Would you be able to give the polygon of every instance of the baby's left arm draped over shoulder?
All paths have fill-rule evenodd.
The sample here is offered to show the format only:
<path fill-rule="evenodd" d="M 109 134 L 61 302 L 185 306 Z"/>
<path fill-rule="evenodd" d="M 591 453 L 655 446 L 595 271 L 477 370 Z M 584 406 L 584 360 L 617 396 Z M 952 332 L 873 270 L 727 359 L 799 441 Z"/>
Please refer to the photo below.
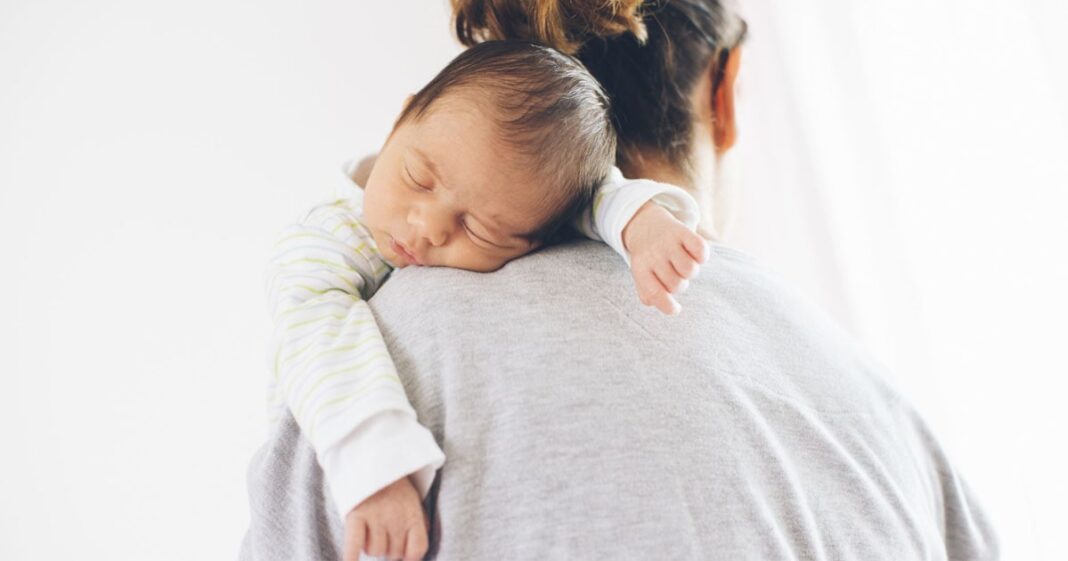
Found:
<path fill-rule="evenodd" d="M 273 319 L 271 392 L 278 405 L 285 405 L 314 449 L 339 515 L 344 519 L 357 505 L 399 479 L 410 475 L 422 495 L 426 494 L 445 457 L 428 429 L 419 425 L 367 300 L 384 281 L 390 270 L 387 263 L 372 249 L 373 237 L 360 223 L 360 209 L 353 199 L 343 199 L 317 206 L 298 223 L 287 228 L 279 238 L 267 272 L 268 305 Z"/>
<path fill-rule="evenodd" d="M 642 303 L 656 308 L 668 315 L 676 314 L 682 309 L 673 296 L 685 290 L 708 257 L 708 243 L 695 231 L 700 215 L 699 208 L 693 197 L 679 187 L 644 179 L 626 180 L 620 171 L 616 168 L 598 189 L 592 205 L 581 214 L 575 225 L 583 234 L 592 239 L 602 240 L 620 254 L 629 265 Z"/>

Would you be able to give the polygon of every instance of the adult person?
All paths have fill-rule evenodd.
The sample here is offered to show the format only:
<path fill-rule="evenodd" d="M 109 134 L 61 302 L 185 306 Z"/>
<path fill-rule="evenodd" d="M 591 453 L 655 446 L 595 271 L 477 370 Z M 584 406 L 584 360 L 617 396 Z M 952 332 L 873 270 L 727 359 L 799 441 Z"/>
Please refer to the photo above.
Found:
<path fill-rule="evenodd" d="M 552 248 L 514 262 L 490 276 L 443 269 L 400 270 L 371 303 L 420 421 L 431 430 L 449 458 L 428 498 L 431 559 L 576 559 L 601 558 L 762 559 L 994 559 L 998 555 L 992 531 L 959 476 L 919 417 L 882 379 L 879 366 L 836 326 L 752 259 L 726 247 L 714 246 L 711 264 L 680 298 L 684 314 L 668 319 L 644 308 L 635 300 L 627 270 L 605 246 L 587 242 Z M 627 174 L 675 183 L 713 201 L 717 158 L 734 143 L 733 94 L 744 24 L 728 6 L 711 0 L 526 2 L 519 0 L 454 1 L 458 34 L 466 43 L 491 38 L 536 39 L 576 53 L 612 95 L 620 137 L 619 162 Z M 337 559 L 344 539 L 312 451 L 291 419 L 284 418 L 250 468 L 252 523 L 241 555 L 246 559 Z M 706 205 L 705 231 L 715 231 L 715 209 Z"/>

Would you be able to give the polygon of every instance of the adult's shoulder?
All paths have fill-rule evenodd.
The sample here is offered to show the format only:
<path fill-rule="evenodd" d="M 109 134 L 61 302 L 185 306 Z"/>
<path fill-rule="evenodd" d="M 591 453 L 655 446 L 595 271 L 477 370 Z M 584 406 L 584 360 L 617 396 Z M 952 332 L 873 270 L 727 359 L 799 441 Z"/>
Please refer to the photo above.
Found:
<path fill-rule="evenodd" d="M 511 262 L 494 273 L 480 273 L 444 268 L 406 268 L 396 270 L 386 285 L 373 301 L 373 307 L 391 315 L 445 313 L 450 310 L 514 310 L 520 308 L 540 308 L 562 311 L 579 309 L 586 311 L 604 305 L 615 305 L 630 314 L 645 312 L 656 318 L 656 312 L 642 307 L 638 301 L 629 271 L 622 259 L 605 244 L 589 241 L 577 242 L 550 247 Z M 682 296 L 700 308 L 712 292 L 738 291 L 755 292 L 785 289 L 770 272 L 745 253 L 725 246 L 712 247 L 712 258 L 695 283 L 697 288 Z"/>
<path fill-rule="evenodd" d="M 683 312 L 671 318 L 639 303 L 629 270 L 620 258 L 603 244 L 584 241 L 547 249 L 514 261 L 490 275 L 449 269 L 399 269 L 370 302 L 388 341 L 396 344 L 395 354 L 456 356 L 453 347 L 490 354 L 495 349 L 559 368 L 586 363 L 589 356 L 599 357 L 588 369 L 600 371 L 640 364 L 670 364 L 697 372 L 714 372 L 818 412 L 847 411 L 854 416 L 897 410 L 898 396 L 884 381 L 881 366 L 817 307 L 745 252 L 715 245 L 710 260 L 686 292 L 678 296 Z M 517 360 L 511 367 L 522 368 L 524 362 Z"/>

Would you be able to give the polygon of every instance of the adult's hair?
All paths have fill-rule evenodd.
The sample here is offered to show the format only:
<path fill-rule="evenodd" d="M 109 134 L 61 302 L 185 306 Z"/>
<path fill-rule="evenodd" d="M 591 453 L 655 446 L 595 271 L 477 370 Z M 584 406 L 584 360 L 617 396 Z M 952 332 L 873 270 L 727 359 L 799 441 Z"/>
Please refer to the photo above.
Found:
<path fill-rule="evenodd" d="M 451 95 L 464 95 L 476 103 L 496 127 L 501 143 L 511 149 L 522 167 L 534 171 L 545 190 L 546 205 L 552 210 L 548 221 L 526 237 L 535 242 L 551 242 L 580 211 L 591 203 L 595 189 L 606 177 L 614 163 L 617 137 L 612 125 L 608 97 L 596 79 L 574 58 L 540 44 L 517 40 L 483 42 L 462 52 L 413 96 L 398 119 L 398 125 L 407 121 L 418 120 Z"/>
<path fill-rule="evenodd" d="M 689 171 L 692 150 L 694 117 L 691 96 L 699 78 L 711 67 L 714 89 L 720 85 L 730 50 L 738 46 L 745 36 L 746 25 L 729 0 L 452 0 L 456 33 L 461 42 L 469 46 L 490 39 L 518 38 L 542 43 L 577 56 L 604 87 L 612 100 L 613 120 L 619 135 L 617 160 L 626 167 L 643 153 L 654 152 L 676 167 Z"/>

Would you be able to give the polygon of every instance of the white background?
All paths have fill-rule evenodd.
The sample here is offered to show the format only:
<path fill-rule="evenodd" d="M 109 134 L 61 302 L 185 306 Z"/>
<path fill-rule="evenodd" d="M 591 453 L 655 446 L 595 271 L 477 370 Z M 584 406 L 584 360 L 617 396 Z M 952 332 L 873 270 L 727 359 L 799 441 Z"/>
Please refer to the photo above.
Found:
<path fill-rule="evenodd" d="M 263 435 L 266 316 L 261 273 L 276 230 L 328 193 L 340 161 L 379 147 L 405 95 L 415 90 L 456 53 L 444 0 L 378 2 L 229 0 L 179 2 L 0 0 L 0 358 L 0 444 L 0 559 L 232 559 L 247 521 L 243 470 Z M 1000 526 L 1007 559 L 1062 559 L 1068 556 L 1065 427 L 1066 258 L 1068 44 L 1061 34 L 1068 20 L 1062 1 L 1034 0 L 1022 3 L 926 1 L 879 2 L 752 0 L 744 3 L 752 30 L 743 65 L 739 200 L 732 243 L 758 254 L 810 293 L 892 367 L 898 384 L 926 413 Z"/>

